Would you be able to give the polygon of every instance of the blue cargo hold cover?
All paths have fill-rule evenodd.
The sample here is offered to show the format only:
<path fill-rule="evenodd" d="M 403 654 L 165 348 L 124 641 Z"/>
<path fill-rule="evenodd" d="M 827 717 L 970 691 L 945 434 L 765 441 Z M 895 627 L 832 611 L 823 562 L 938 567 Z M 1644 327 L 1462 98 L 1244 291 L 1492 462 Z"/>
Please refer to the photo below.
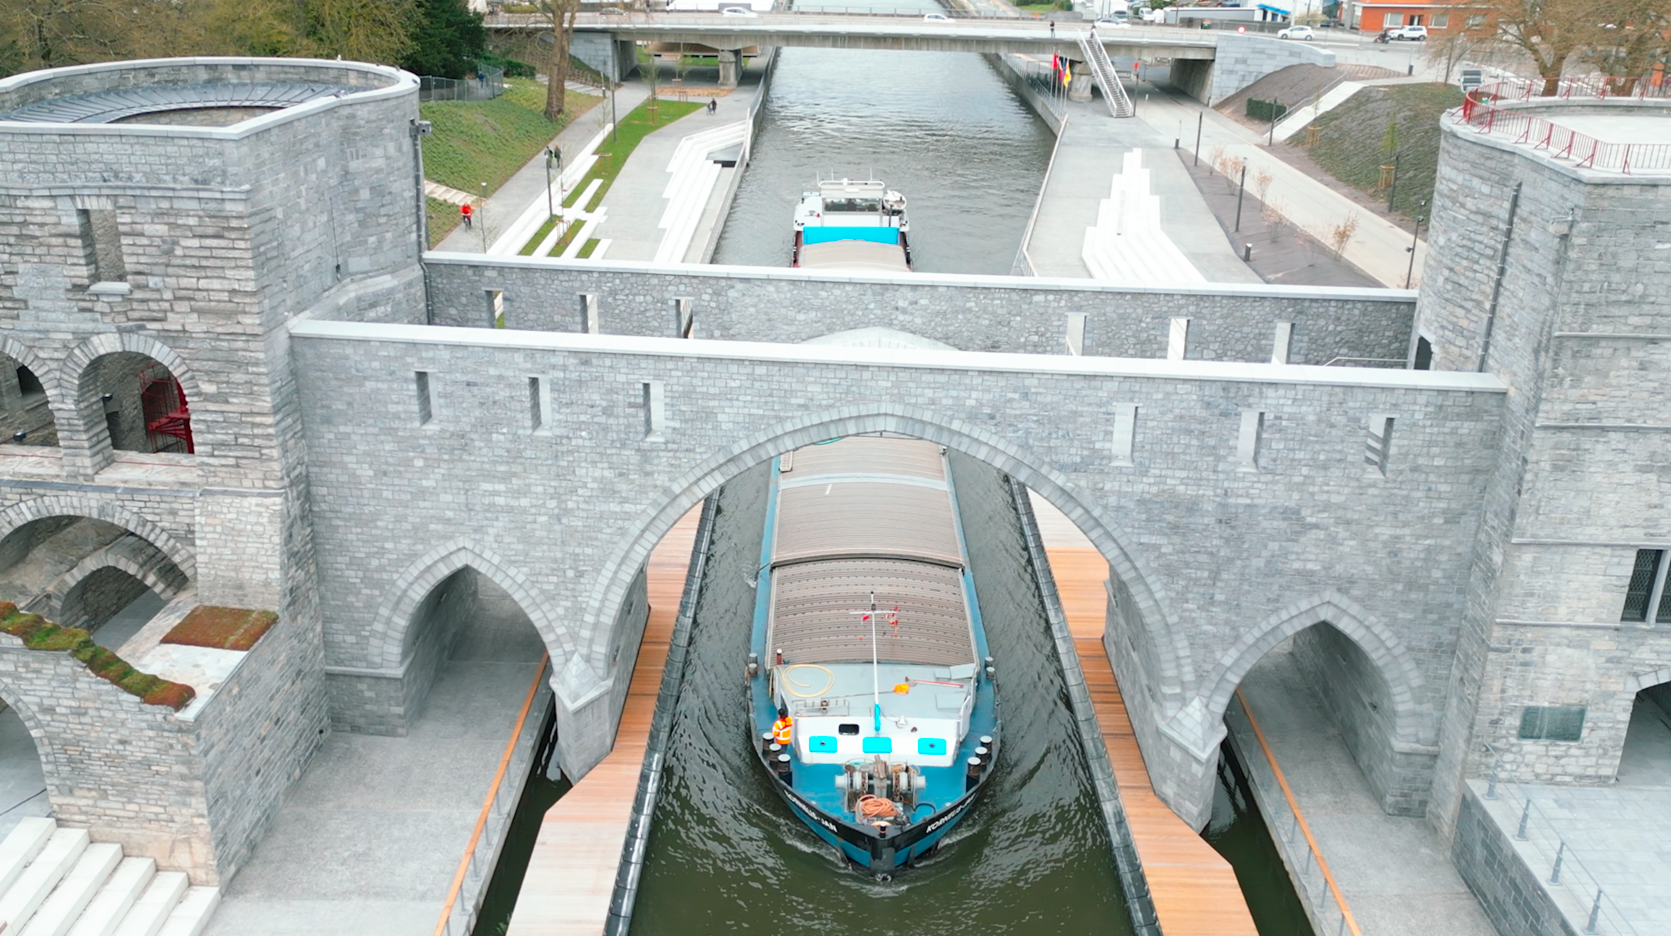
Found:
<path fill-rule="evenodd" d="M 808 227 L 803 228 L 803 244 L 814 244 L 848 240 L 866 241 L 891 245 L 898 244 L 898 229 L 890 226 L 844 227 Z"/>

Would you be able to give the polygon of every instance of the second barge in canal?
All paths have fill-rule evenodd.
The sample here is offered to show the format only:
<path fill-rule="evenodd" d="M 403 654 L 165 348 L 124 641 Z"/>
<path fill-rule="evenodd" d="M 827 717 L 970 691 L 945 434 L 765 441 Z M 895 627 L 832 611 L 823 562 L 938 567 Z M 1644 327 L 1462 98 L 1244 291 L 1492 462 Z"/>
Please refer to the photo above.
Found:
<path fill-rule="evenodd" d="M 820 180 L 816 191 L 804 192 L 795 209 L 792 267 L 831 269 L 857 269 L 897 272 L 911 271 L 911 253 L 905 197 L 899 191 L 888 190 L 883 182 L 875 180 Z"/>
<path fill-rule="evenodd" d="M 945 452 L 937 444 L 900 438 L 855 437 L 808 446 L 778 458 L 773 465 L 748 668 L 754 747 L 790 807 L 816 834 L 875 875 L 889 874 L 932 851 L 973 803 L 997 759 L 999 722 L 992 668 Z"/>

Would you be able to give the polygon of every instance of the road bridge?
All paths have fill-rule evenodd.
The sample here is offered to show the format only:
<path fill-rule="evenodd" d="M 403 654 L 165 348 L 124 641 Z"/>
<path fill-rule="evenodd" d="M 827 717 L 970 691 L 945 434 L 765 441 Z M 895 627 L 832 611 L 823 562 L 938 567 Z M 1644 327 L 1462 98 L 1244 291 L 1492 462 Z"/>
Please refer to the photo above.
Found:
<path fill-rule="evenodd" d="M 947 52 L 1059 54 L 1074 59 L 1081 55 L 1078 41 L 1086 29 L 1064 26 L 1053 29 L 1045 22 L 1014 20 L 968 19 L 932 21 L 894 16 L 869 16 L 796 13 L 769 13 L 748 17 L 695 14 L 646 14 L 622 16 L 579 15 L 575 28 L 576 37 L 605 35 L 621 40 L 686 43 L 727 50 L 764 46 Z M 1112 58 L 1211 60 L 1216 57 L 1217 37 L 1173 29 L 1130 28 L 1099 35 Z M 486 18 L 485 27 L 501 31 L 548 31 L 550 23 L 538 14 L 503 14 Z"/>

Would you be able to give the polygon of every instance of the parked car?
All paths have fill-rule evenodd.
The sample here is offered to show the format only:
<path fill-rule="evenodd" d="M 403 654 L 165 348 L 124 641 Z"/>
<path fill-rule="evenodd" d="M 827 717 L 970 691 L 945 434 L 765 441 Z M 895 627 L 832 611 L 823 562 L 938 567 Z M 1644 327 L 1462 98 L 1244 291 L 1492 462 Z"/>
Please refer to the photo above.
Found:
<path fill-rule="evenodd" d="M 1389 38 L 1393 40 L 1426 41 L 1428 37 L 1427 27 L 1420 25 L 1407 25 L 1394 28 L 1388 31 Z"/>
<path fill-rule="evenodd" d="M 950 18 L 943 14 L 939 13 L 929 13 L 924 16 L 924 22 L 950 22 Z"/>
<path fill-rule="evenodd" d="M 1314 40 L 1315 36 L 1311 27 L 1304 25 L 1297 25 L 1280 30 L 1277 34 L 1278 39 L 1288 39 L 1308 41 Z"/>
<path fill-rule="evenodd" d="M 721 12 L 724 16 L 757 18 L 759 15 L 752 10 L 745 7 L 734 7 L 723 8 Z"/>

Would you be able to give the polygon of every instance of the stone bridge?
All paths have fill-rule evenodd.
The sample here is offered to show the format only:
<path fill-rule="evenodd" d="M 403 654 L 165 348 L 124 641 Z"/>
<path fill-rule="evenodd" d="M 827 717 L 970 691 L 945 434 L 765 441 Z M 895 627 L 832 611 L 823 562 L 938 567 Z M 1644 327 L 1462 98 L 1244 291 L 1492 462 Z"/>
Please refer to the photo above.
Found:
<path fill-rule="evenodd" d="M 954 446 L 1024 482 L 1079 524 L 1109 562 L 1106 646 L 1157 790 L 1189 822 L 1206 819 L 1225 706 L 1248 668 L 1287 636 L 1327 623 L 1340 668 L 1314 674 L 1382 806 L 1448 826 L 1487 741 L 1523 776 L 1606 781 L 1616 767 L 1634 694 L 1671 664 L 1666 627 L 1628 617 L 1645 563 L 1665 558 L 1671 493 L 1650 454 L 1663 436 L 1665 271 L 1629 246 L 1652 234 L 1663 213 L 1663 177 L 1607 178 L 1447 126 L 1429 272 L 1422 293 L 1280 287 L 1130 288 L 1081 281 L 928 275 L 904 277 L 425 254 L 416 80 L 375 66 L 255 59 L 167 61 L 82 67 L 0 80 L 0 352 L 31 400 L 43 397 L 57 430 L 0 446 L 0 568 L 15 566 L 65 524 L 94 520 L 149 543 L 80 557 L 131 574 L 171 563 L 166 586 L 197 601 L 277 610 L 280 622 L 204 711 L 188 719 L 92 685 L 61 657 L 0 645 L 0 698 L 23 706 L 47 764 L 54 809 L 174 855 L 207 880 L 233 873 L 326 729 L 400 733 L 425 700 L 460 571 L 487 577 L 527 613 L 553 659 L 563 768 L 578 777 L 608 751 L 643 626 L 644 559 L 677 517 L 739 472 L 797 446 L 841 435 L 891 431 Z M 192 125 L 11 123 L 5 114 L 43 101 L 165 85 L 169 101 L 204 85 Z M 215 110 L 221 84 L 328 83 L 341 93 L 253 115 Z M 147 434 L 139 385 L 163 377 L 190 401 L 189 446 Z M 1587 705 L 1581 741 L 1516 737 L 1523 709 Z M 136 819 L 125 802 L 169 804 Z M 1342 358 L 1408 366 L 1342 367 Z"/>

